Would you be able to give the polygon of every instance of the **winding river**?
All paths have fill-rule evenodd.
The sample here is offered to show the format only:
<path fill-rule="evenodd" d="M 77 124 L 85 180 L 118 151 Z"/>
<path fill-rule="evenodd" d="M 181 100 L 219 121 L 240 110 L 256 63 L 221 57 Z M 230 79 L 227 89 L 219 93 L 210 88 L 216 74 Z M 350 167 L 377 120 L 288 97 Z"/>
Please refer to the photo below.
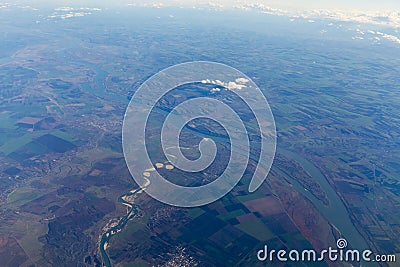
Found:
<path fill-rule="evenodd" d="M 356 249 L 369 249 L 368 245 L 355 226 L 352 221 L 349 213 L 343 202 L 333 188 L 328 182 L 322 173 L 314 164 L 298 154 L 280 148 L 280 153 L 284 154 L 285 156 L 294 160 L 302 166 L 321 186 L 326 194 L 329 201 L 329 205 L 325 205 L 318 199 L 308 191 L 295 179 L 291 177 L 282 170 L 278 171 L 281 174 L 291 182 L 294 188 L 308 198 L 321 213 L 347 240 L 352 247 Z"/>
<path fill-rule="evenodd" d="M 325 205 L 318 199 L 308 191 L 295 179 L 291 177 L 282 170 L 278 170 L 278 172 L 291 182 L 294 188 L 308 198 L 321 213 L 348 241 L 353 248 L 361 250 L 368 249 L 368 245 L 351 220 L 349 213 L 342 201 L 320 170 L 311 162 L 297 154 L 286 150 L 280 149 L 280 152 L 299 163 L 321 186 L 324 190 L 329 200 L 329 205 Z M 100 250 L 103 260 L 105 266 L 110 267 L 111 263 L 105 249 L 111 237 L 120 231 L 125 227 L 129 220 L 138 214 L 138 207 L 136 204 L 125 201 L 125 197 L 141 194 L 144 191 L 140 188 L 124 194 L 118 198 L 118 202 L 119 202 L 131 208 L 126 215 L 119 220 L 117 225 L 107 230 L 101 237 Z M 148 180 L 147 186 L 150 182 Z"/>
<path fill-rule="evenodd" d="M 126 197 L 133 197 L 133 200 L 145 190 L 138 188 L 122 195 L 118 197 L 118 202 L 121 203 L 129 208 L 127 214 L 120 218 L 117 224 L 109 229 L 101 235 L 100 245 L 99 249 L 103 260 L 103 266 L 111 267 L 111 262 L 109 257 L 106 251 L 107 246 L 112 236 L 113 236 L 123 230 L 127 223 L 139 213 L 139 207 L 135 203 L 126 201 Z M 150 180 L 145 177 L 146 183 L 145 181 L 144 187 L 150 186 Z M 146 170 L 149 171 L 154 171 L 152 170 Z"/>
<path fill-rule="evenodd" d="M 109 267 L 111 267 L 111 263 L 108 255 L 106 251 L 106 248 L 112 236 L 121 231 L 125 227 L 129 220 L 137 215 L 139 210 L 137 205 L 132 203 L 130 203 L 124 200 L 124 197 L 131 196 L 135 194 L 136 193 L 129 192 L 127 193 L 122 195 L 118 198 L 118 202 L 128 206 L 130 208 L 126 215 L 121 218 L 116 226 L 112 227 L 106 231 L 106 232 L 101 235 L 100 246 L 100 250 L 103 261 L 104 266 Z"/>

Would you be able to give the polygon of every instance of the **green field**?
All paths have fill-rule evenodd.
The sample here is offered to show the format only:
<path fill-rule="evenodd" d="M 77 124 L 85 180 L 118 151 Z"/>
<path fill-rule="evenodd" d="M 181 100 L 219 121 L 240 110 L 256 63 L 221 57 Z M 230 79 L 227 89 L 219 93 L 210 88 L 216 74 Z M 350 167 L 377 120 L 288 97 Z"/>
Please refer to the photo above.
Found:
<path fill-rule="evenodd" d="M 252 220 L 254 221 L 245 222 L 235 226 L 235 227 L 261 241 L 266 241 L 274 237 L 274 235 L 267 227 L 264 223 L 259 220 Z"/>
<path fill-rule="evenodd" d="M 29 188 L 20 188 L 16 189 L 7 196 L 7 204 L 14 206 L 20 206 L 31 201 L 35 199 L 41 195 L 41 193 L 36 190 Z"/>

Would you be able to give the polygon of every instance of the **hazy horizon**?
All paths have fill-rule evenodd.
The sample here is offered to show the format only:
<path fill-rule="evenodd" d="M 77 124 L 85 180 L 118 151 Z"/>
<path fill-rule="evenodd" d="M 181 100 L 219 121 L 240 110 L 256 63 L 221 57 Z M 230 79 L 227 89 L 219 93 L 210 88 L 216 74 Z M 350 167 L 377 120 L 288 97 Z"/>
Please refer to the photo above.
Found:
<path fill-rule="evenodd" d="M 269 0 L 216 0 L 212 1 L 206 0 L 161 0 L 149 1 L 141 0 L 137 1 L 129 0 L 118 0 L 110 2 L 108 1 L 82 0 L 83 1 L 75 0 L 59 0 L 55 1 L 41 0 L 24 0 L 17 2 L 27 4 L 35 4 L 39 5 L 43 4 L 60 5 L 91 5 L 106 6 L 110 7 L 131 4 L 145 4 L 162 3 L 168 5 L 180 5 L 184 6 L 214 4 L 222 5 L 226 7 L 234 6 L 240 4 L 262 4 L 273 7 L 298 10 L 323 9 L 359 10 L 366 11 L 364 10 L 375 11 L 400 11 L 400 1 L 394 0 L 380 0 L 382 1 L 372 0 L 367 1 L 359 0 L 354 0 L 350 1 L 342 0 L 338 0 L 334 1 L 330 0 L 322 0 L 318 1 L 310 0 L 307 1 L 303 0 L 287 0 L 283 1 Z"/>

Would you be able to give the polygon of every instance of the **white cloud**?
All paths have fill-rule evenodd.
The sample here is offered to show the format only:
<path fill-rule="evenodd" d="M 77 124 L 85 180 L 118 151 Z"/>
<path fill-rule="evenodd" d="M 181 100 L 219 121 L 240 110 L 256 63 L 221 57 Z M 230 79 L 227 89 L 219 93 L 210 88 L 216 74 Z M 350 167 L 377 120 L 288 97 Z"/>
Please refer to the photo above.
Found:
<path fill-rule="evenodd" d="M 237 84 L 238 83 L 245 84 L 249 82 L 249 79 L 245 78 L 240 78 L 236 79 Z"/>
<path fill-rule="evenodd" d="M 303 18 L 311 21 L 320 18 L 327 18 L 340 21 L 349 21 L 400 28 L 400 10 L 390 10 L 386 11 L 374 9 L 370 11 L 354 10 L 344 9 L 346 10 L 334 9 L 310 9 L 306 10 L 290 9 L 290 7 L 279 8 L 276 2 L 269 5 L 264 4 L 267 1 L 257 0 L 234 0 L 236 1 L 220 0 L 209 1 L 203 0 L 170 0 L 162 2 L 153 2 L 149 1 L 143 2 L 137 2 L 134 4 L 127 4 L 133 6 L 162 7 L 167 6 L 190 7 L 201 9 L 206 8 L 216 10 L 220 10 L 223 8 L 232 8 L 244 10 L 255 10 L 261 13 L 282 16 L 287 16 L 293 18 Z"/>
<path fill-rule="evenodd" d="M 364 35 L 365 33 L 359 29 L 356 29 L 356 30 L 359 34 Z"/>
<path fill-rule="evenodd" d="M 383 38 L 384 38 L 390 41 L 392 41 L 400 44 L 400 38 L 397 37 L 393 35 L 385 34 L 384 33 Z"/>
<path fill-rule="evenodd" d="M 226 88 L 228 88 L 230 90 L 240 90 L 248 86 L 245 85 L 236 83 L 237 82 L 228 82 L 226 86 Z"/>
<path fill-rule="evenodd" d="M 229 90 L 239 90 L 243 89 L 247 87 L 246 83 L 250 82 L 249 81 L 248 79 L 244 78 L 239 78 L 234 81 L 236 82 L 225 82 L 218 80 L 209 80 L 209 79 L 200 81 L 204 84 L 212 84 L 227 88 Z M 213 90 L 217 88 L 212 89 Z"/>
<path fill-rule="evenodd" d="M 386 40 L 394 42 L 400 44 L 400 38 L 396 36 L 389 34 L 384 33 L 379 31 L 368 30 L 367 32 L 370 34 L 375 35 L 373 38 L 374 41 L 380 41 L 382 39 L 386 39 Z"/>
<path fill-rule="evenodd" d="M 87 15 L 91 15 L 93 11 L 94 12 L 101 11 L 102 9 L 95 7 L 83 7 L 79 8 L 67 7 L 61 7 L 53 9 L 56 11 L 51 15 L 47 18 L 54 19 L 58 18 L 62 19 L 66 19 L 76 17 L 82 17 Z"/>
<path fill-rule="evenodd" d="M 61 7 L 59 8 L 55 8 L 55 11 L 66 11 L 64 12 L 72 11 L 75 9 L 71 7 Z"/>
<path fill-rule="evenodd" d="M 167 5 L 161 2 L 155 2 L 153 3 L 131 3 L 127 5 L 129 6 L 136 7 L 138 6 L 143 7 L 147 7 L 160 8 L 166 6 L 167 6 Z"/>

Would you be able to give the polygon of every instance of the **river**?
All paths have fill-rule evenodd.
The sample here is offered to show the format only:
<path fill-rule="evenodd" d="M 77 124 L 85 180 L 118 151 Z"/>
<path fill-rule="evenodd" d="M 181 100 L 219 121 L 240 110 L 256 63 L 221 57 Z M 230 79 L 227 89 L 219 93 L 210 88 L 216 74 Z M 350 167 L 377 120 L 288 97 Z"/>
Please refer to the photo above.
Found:
<path fill-rule="evenodd" d="M 107 253 L 106 252 L 105 245 L 108 244 L 112 236 L 116 234 L 122 230 L 126 225 L 130 219 L 137 215 L 139 210 L 137 205 L 133 203 L 130 203 L 124 200 L 123 198 L 127 196 L 131 196 L 135 194 L 135 192 L 129 192 L 122 195 L 118 198 L 118 202 L 123 204 L 129 206 L 130 208 L 126 215 L 121 218 L 116 226 L 112 227 L 102 234 L 100 242 L 100 247 L 99 247 L 103 261 L 103 264 L 107 267 L 111 267 L 111 262 Z M 137 190 L 136 190 L 136 192 L 142 192 Z"/>
<path fill-rule="evenodd" d="M 342 201 L 338 195 L 322 173 L 315 165 L 303 157 L 290 151 L 280 149 L 280 153 L 284 154 L 287 157 L 299 163 L 321 186 L 326 194 L 329 201 L 329 205 L 325 205 L 318 199 L 308 191 L 296 180 L 281 170 L 279 172 L 285 176 L 293 185 L 296 189 L 298 191 L 308 198 L 327 220 L 336 228 L 340 231 L 340 232 L 347 240 L 352 247 L 358 249 L 368 249 L 369 246 L 354 225 L 350 218 L 350 214 Z"/>

